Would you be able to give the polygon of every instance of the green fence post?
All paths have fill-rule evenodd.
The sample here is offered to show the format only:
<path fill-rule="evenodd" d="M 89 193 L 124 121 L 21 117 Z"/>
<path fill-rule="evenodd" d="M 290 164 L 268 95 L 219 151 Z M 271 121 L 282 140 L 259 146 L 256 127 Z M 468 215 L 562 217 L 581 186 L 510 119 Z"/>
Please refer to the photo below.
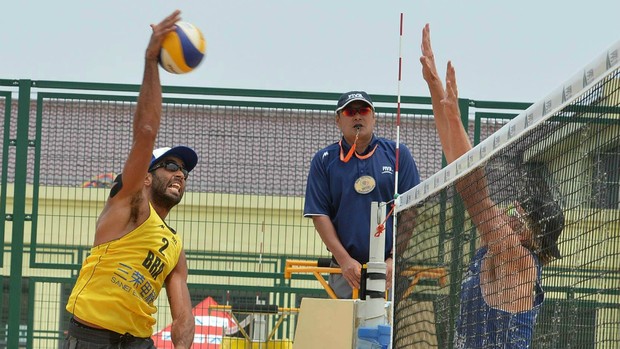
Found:
<path fill-rule="evenodd" d="M 7 197 L 8 169 L 8 161 L 9 147 L 11 146 L 10 133 L 10 124 L 11 114 L 12 96 L 10 91 L 0 91 L 0 98 L 4 98 L 5 102 L 4 106 L 5 110 L 3 121 L 3 128 L 2 145 L 0 145 L 1 155 L 0 161 L 2 164 L 0 171 L 0 218 L 2 221 L 0 224 L 0 251 L 4 251 L 5 245 L 5 222 L 13 219 L 6 215 Z M 0 253 L 0 266 L 4 266 L 4 253 Z"/>
<path fill-rule="evenodd" d="M 19 80 L 17 132 L 15 159 L 16 157 L 15 172 L 13 216 L 13 224 L 11 248 L 10 286 L 9 296 L 8 329 L 7 348 L 19 348 L 19 332 L 22 290 L 22 266 L 24 243 L 24 233 L 26 190 L 28 135 L 30 104 L 31 80 Z"/>

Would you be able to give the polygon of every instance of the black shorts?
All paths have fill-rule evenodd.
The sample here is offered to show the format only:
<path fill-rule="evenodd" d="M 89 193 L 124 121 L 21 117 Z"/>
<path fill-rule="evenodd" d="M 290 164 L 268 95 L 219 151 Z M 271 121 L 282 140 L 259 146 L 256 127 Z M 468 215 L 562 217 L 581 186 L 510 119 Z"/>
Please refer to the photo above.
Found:
<path fill-rule="evenodd" d="M 93 328 L 78 322 L 72 317 L 65 342 L 63 346 L 64 349 L 127 349 L 156 349 L 151 338 L 143 338 L 135 337 L 129 334 L 120 334 L 109 330 Z"/>

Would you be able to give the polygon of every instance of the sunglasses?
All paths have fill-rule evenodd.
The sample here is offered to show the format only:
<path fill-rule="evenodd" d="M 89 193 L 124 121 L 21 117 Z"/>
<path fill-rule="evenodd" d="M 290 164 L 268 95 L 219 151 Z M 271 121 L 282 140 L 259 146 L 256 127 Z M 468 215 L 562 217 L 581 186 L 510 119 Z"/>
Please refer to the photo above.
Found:
<path fill-rule="evenodd" d="M 358 114 L 362 116 L 366 116 L 370 114 L 372 112 L 372 108 L 369 106 L 364 106 L 356 108 L 352 107 L 345 107 L 345 108 L 341 110 L 341 115 L 345 116 L 346 117 L 352 117 Z"/>
<path fill-rule="evenodd" d="M 527 227 L 527 216 L 522 214 L 518 211 L 516 207 L 513 206 L 508 208 L 508 210 L 506 210 L 506 214 L 514 221 L 516 222 L 517 230 L 521 230 L 523 227 Z"/>
<path fill-rule="evenodd" d="M 154 166 L 148 171 L 151 172 L 163 167 L 164 168 L 168 171 L 171 172 L 181 171 L 185 179 L 187 179 L 189 174 L 189 171 L 188 171 L 184 168 L 173 161 L 164 161 L 166 162 L 161 162 Z"/>

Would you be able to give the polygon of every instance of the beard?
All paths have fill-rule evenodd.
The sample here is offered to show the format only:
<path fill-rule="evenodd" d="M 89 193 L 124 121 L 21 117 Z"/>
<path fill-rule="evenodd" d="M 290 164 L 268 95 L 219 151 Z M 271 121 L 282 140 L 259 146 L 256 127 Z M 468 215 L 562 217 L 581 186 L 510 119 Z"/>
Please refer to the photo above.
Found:
<path fill-rule="evenodd" d="M 180 195 L 176 195 L 172 194 L 167 191 L 169 184 L 168 182 L 165 182 L 157 176 L 153 175 L 152 183 L 151 188 L 151 199 L 156 206 L 166 207 L 166 208 L 170 209 L 177 205 L 181 200 L 183 195 L 183 191 L 180 191 Z"/>

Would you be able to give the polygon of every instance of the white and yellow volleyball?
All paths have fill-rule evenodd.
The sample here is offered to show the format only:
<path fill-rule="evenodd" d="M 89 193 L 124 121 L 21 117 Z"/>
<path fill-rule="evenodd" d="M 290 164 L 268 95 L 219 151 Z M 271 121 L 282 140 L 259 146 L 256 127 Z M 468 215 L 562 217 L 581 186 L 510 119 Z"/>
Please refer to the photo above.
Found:
<path fill-rule="evenodd" d="M 206 42 L 202 33 L 197 27 L 190 23 L 186 22 L 177 22 L 175 30 L 167 34 L 164 39 L 159 57 L 159 63 L 166 71 L 176 74 L 182 74 L 190 72 L 196 68 L 201 62 L 206 54 Z"/>

